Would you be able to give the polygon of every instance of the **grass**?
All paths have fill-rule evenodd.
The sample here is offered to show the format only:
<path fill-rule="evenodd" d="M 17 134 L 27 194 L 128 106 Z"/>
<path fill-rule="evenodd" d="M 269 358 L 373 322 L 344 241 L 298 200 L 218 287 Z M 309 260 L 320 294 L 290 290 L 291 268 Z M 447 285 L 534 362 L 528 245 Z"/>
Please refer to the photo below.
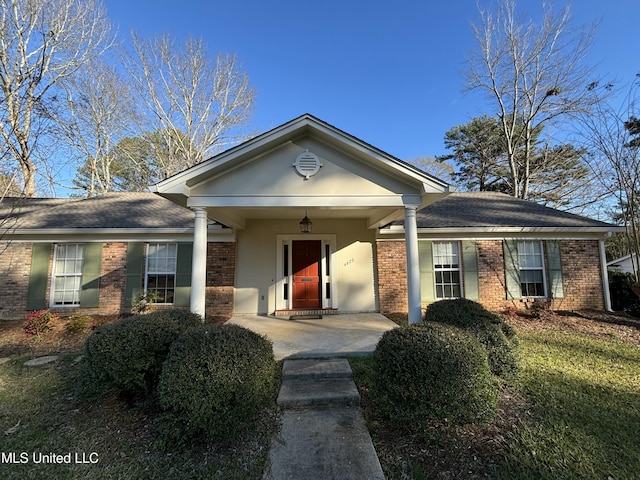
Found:
<path fill-rule="evenodd" d="M 516 479 L 551 478 L 575 479 L 592 478 L 633 479 L 640 471 L 640 457 L 637 450 L 640 445 L 640 349 L 636 346 L 614 339 L 593 338 L 587 335 L 558 331 L 527 331 L 520 334 L 523 351 L 523 372 L 520 386 L 532 405 L 529 418 L 508 437 L 507 459 L 499 477 Z"/>
<path fill-rule="evenodd" d="M 275 407 L 256 420 L 256 430 L 224 445 L 211 444 L 203 441 L 191 442 L 186 449 L 166 451 L 159 447 L 154 429 L 154 420 L 148 409 L 129 406 L 112 393 L 89 398 L 81 391 L 81 362 L 76 361 L 81 351 L 65 353 L 57 364 L 46 367 L 27 367 L 22 364 L 32 356 L 12 357 L 11 361 L 0 365 L 0 453 L 5 454 L 0 463 L 0 478 L 5 479 L 159 479 L 174 478 L 205 479 L 261 479 L 268 453 L 271 437 L 277 426 Z M 62 463 L 34 463 L 33 454 L 71 454 L 69 464 L 63 456 Z M 27 464 L 11 463 L 8 455 L 13 453 L 18 463 L 26 453 Z"/>
<path fill-rule="evenodd" d="M 458 478 L 532 479 L 603 479 L 620 480 L 637 478 L 640 471 L 640 349 L 632 343 L 618 339 L 613 335 L 596 337 L 587 333 L 549 329 L 518 329 L 522 352 L 522 372 L 516 387 L 503 391 L 497 419 L 489 425 L 454 428 L 446 425 L 425 425 L 423 433 L 409 436 L 391 430 L 376 416 L 374 399 L 366 398 L 371 381 L 371 359 L 350 359 L 356 381 L 365 400 L 365 414 L 387 479 Z"/>

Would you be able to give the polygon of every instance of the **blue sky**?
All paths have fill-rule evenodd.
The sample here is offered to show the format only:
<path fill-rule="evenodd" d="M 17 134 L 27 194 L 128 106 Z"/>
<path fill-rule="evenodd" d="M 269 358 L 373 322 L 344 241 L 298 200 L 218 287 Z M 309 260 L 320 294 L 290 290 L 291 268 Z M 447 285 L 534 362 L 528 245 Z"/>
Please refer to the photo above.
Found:
<path fill-rule="evenodd" d="M 479 94 L 463 94 L 461 74 L 466 54 L 476 46 L 469 23 L 477 19 L 476 0 L 398 0 L 394 1 L 330 0 L 317 1 L 299 0 L 231 0 L 224 2 L 213 0 L 103 0 L 110 18 L 118 28 L 121 38 L 126 39 L 131 28 L 143 36 L 171 33 L 181 40 L 189 36 L 204 38 L 211 52 L 236 53 L 257 92 L 252 131 L 263 132 L 305 113 L 312 114 L 403 160 L 444 154 L 443 134 L 452 126 L 465 123 L 476 115 L 495 113 Z M 640 3 L 636 0 L 574 0 L 572 7 L 575 25 L 600 22 L 591 57 L 599 73 L 619 85 L 631 82 L 640 68 L 639 38 Z M 538 0 L 520 0 L 521 4 L 540 12 Z"/>

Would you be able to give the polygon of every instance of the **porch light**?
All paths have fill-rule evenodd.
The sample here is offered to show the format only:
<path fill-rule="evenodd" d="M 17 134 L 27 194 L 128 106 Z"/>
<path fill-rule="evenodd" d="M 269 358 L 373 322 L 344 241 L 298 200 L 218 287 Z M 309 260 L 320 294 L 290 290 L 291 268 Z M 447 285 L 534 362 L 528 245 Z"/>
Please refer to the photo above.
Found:
<path fill-rule="evenodd" d="M 307 213 L 305 210 L 305 215 L 303 219 L 299 222 L 301 232 L 304 233 L 311 233 L 313 224 L 311 220 L 307 217 Z"/>

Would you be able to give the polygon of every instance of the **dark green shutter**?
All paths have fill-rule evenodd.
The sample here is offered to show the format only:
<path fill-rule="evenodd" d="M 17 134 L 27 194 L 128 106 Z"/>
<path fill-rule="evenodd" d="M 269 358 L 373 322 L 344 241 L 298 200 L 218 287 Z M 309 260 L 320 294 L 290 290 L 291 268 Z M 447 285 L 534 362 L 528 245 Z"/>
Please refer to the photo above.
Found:
<path fill-rule="evenodd" d="M 47 308 L 46 293 L 48 279 L 49 267 L 51 256 L 51 244 L 47 243 L 34 243 L 32 246 L 32 252 L 31 265 L 28 286 L 27 309 L 32 310 Z"/>
<path fill-rule="evenodd" d="M 130 242 L 127 247 L 126 266 L 125 299 L 125 306 L 131 307 L 142 292 L 142 279 L 144 260 L 144 243 L 134 242 Z"/>
<path fill-rule="evenodd" d="M 465 240 L 461 242 L 462 246 L 463 271 L 464 287 L 464 297 L 471 300 L 479 300 L 479 294 L 478 263 L 476 242 L 474 241 Z"/>
<path fill-rule="evenodd" d="M 549 271 L 549 277 L 550 285 L 549 294 L 551 298 L 564 298 L 563 278 L 560 248 L 560 241 L 546 241 L 547 259 Z"/>
<path fill-rule="evenodd" d="M 84 258 L 82 272 L 82 282 L 81 301 L 80 306 L 84 308 L 99 307 L 99 292 L 101 272 L 102 243 L 88 243 L 84 245 Z"/>
<path fill-rule="evenodd" d="M 175 306 L 189 306 L 190 302 L 192 266 L 193 247 L 193 243 L 179 243 L 177 253 L 176 276 L 174 303 Z"/>
<path fill-rule="evenodd" d="M 520 279 L 520 273 L 519 260 L 516 240 L 504 240 L 503 243 L 504 265 L 506 289 L 506 300 L 520 299 L 522 297 Z"/>
<path fill-rule="evenodd" d="M 435 291 L 434 272 L 432 248 L 432 241 L 424 241 L 420 240 L 418 244 L 420 276 L 421 294 L 421 302 L 431 302 L 435 301 Z"/>

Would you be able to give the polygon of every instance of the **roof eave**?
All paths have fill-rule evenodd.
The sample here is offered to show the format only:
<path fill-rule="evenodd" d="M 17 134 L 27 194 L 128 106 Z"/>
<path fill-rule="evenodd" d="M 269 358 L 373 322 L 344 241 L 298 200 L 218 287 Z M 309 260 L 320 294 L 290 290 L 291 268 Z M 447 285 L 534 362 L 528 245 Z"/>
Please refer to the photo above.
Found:
<path fill-rule="evenodd" d="M 609 227 L 605 226 L 589 227 L 536 227 L 532 226 L 524 227 L 519 227 L 485 226 L 483 227 L 454 227 L 418 228 L 418 235 L 429 235 L 440 236 L 447 235 L 465 237 L 483 236 L 481 237 L 494 236 L 505 237 L 511 235 L 543 235 L 549 237 L 561 237 L 568 238 L 577 236 L 587 238 L 604 238 L 610 235 L 611 233 L 624 231 L 624 227 Z M 404 232 L 404 227 L 401 225 L 394 225 L 389 227 L 381 229 L 379 233 L 391 235 Z"/>

